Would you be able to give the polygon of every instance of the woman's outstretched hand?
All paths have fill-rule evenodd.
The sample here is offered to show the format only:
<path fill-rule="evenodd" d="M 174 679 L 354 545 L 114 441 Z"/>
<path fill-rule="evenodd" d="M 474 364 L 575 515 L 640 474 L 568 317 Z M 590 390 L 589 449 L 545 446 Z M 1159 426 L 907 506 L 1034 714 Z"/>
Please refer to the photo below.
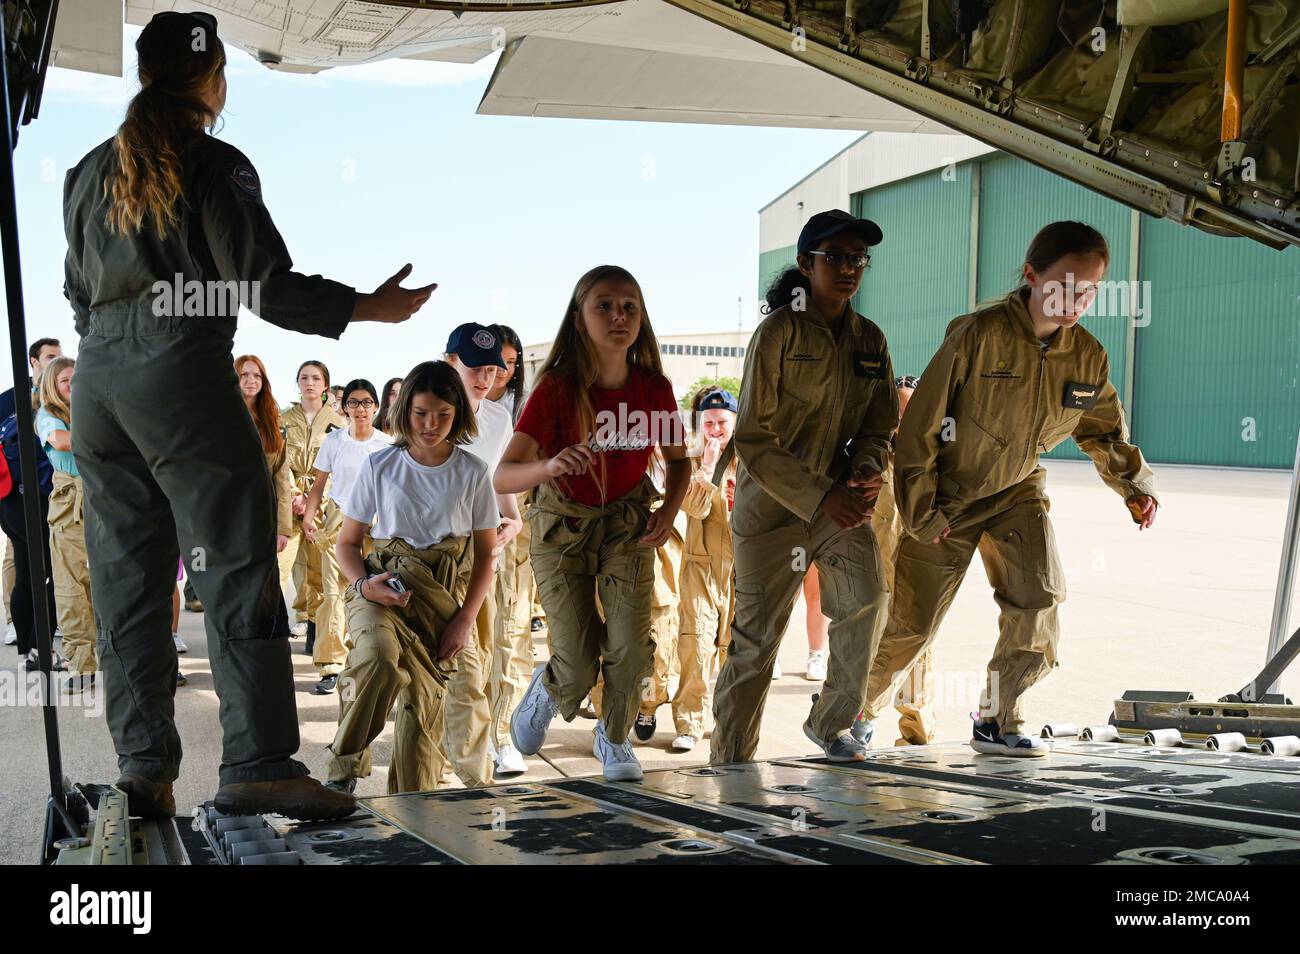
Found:
<path fill-rule="evenodd" d="M 437 287 L 436 283 L 413 289 L 402 288 L 401 282 L 410 275 L 413 266 L 408 263 L 371 293 L 357 293 L 352 321 L 371 321 L 385 323 L 399 323 L 407 320 L 420 309 Z"/>

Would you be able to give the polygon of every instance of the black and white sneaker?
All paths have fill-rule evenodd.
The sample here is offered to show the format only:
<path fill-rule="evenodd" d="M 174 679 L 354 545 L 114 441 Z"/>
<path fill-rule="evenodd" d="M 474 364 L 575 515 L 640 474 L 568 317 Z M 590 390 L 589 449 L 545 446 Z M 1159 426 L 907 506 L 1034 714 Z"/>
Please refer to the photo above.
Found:
<path fill-rule="evenodd" d="M 321 678 L 313 690 L 314 693 L 320 695 L 333 694 L 336 690 L 337 683 L 338 679 L 338 675 L 326 675 Z"/>
<path fill-rule="evenodd" d="M 354 794 L 357 781 L 354 777 L 339 781 L 328 781 L 324 783 L 324 787 L 333 791 L 348 794 Z"/>
<path fill-rule="evenodd" d="M 184 673 L 178 669 L 177 676 L 176 685 L 178 688 L 188 684 L 188 679 Z"/>
<path fill-rule="evenodd" d="M 647 715 L 639 712 L 635 719 L 633 727 L 633 733 L 638 742 L 647 743 L 653 738 L 657 725 L 657 717 L 654 715 Z"/>
<path fill-rule="evenodd" d="M 974 721 L 971 746 L 975 751 L 985 754 L 993 754 L 1012 757 L 1046 757 L 1050 752 L 1050 748 L 1042 738 L 1014 733 L 1002 735 L 996 722 Z"/>

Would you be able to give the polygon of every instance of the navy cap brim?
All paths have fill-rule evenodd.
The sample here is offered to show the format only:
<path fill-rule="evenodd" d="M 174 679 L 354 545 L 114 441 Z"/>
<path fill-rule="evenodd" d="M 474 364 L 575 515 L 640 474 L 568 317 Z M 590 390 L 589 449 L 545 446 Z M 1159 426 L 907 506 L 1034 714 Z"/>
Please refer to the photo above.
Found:
<path fill-rule="evenodd" d="M 494 366 L 505 370 L 507 366 L 502 358 L 498 357 L 488 357 L 487 360 L 479 360 L 478 356 L 470 357 L 465 355 L 458 351 L 451 352 L 456 355 L 458 359 L 468 367 L 475 368 L 487 366 Z"/>

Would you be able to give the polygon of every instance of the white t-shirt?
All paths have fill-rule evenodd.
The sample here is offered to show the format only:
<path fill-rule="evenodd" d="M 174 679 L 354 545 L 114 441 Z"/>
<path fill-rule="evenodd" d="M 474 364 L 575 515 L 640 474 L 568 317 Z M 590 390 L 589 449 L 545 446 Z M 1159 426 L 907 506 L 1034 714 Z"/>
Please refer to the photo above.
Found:
<path fill-rule="evenodd" d="M 346 501 L 341 504 L 344 515 L 367 524 L 375 520 L 371 535 L 377 539 L 402 538 L 418 549 L 433 546 L 448 536 L 464 537 L 477 530 L 495 529 L 501 523 L 488 466 L 462 447 L 456 447 L 444 463 L 435 467 L 419 464 L 405 448 L 391 446 L 372 454 L 359 471 Z"/>
<path fill-rule="evenodd" d="M 485 399 L 481 401 L 476 417 L 478 436 L 470 443 L 462 446 L 468 451 L 478 457 L 489 465 L 489 477 L 495 471 L 514 432 L 512 419 L 508 410 L 500 403 Z"/>
<path fill-rule="evenodd" d="M 348 492 L 369 455 L 392 444 L 393 437 L 376 429 L 366 441 L 360 441 L 351 436 L 346 428 L 339 428 L 329 432 L 323 440 L 314 463 L 314 468 L 330 474 L 328 493 L 330 498 L 340 505 L 347 497 Z"/>
<path fill-rule="evenodd" d="M 501 398 L 494 402 L 505 409 L 511 415 L 512 421 L 515 408 L 515 393 L 511 390 L 507 389 L 503 394 Z"/>

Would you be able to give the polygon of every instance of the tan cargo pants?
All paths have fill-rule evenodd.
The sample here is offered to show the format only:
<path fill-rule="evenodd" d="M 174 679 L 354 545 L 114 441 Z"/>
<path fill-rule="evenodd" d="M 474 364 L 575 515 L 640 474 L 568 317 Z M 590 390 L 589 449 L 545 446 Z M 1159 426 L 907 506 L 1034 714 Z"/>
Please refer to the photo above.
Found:
<path fill-rule="evenodd" d="M 895 709 L 900 713 L 899 724 L 900 738 L 895 745 L 924 745 L 933 742 L 937 734 L 937 723 L 934 708 L 935 685 L 933 648 L 929 647 L 920 653 L 908 672 L 901 677 L 894 700 Z M 894 593 L 894 569 L 900 539 L 905 535 L 897 509 L 892 485 L 893 473 L 890 467 L 878 498 L 871 522 L 879 544 L 884 574 L 889 590 Z"/>
<path fill-rule="evenodd" d="M 332 782 L 368 776 L 372 770 L 369 747 L 382 731 L 394 702 L 398 707 L 388 785 L 389 793 L 432 790 L 438 786 L 438 771 L 435 761 L 437 727 L 446 699 L 446 687 L 465 653 L 450 662 L 437 662 L 438 639 L 464 599 L 473 560 L 472 537 L 446 539 L 430 549 L 415 549 L 403 540 L 378 540 L 365 562 L 367 573 L 396 572 L 413 595 L 407 608 L 383 606 L 362 598 L 349 586 L 345 599 L 354 645 L 338 683 L 341 711 L 337 733 L 329 748 L 328 777 Z"/>
<path fill-rule="evenodd" d="M 1024 721 L 1021 696 L 1056 665 L 1059 634 L 1057 607 L 1067 595 L 1049 514 L 1049 504 L 1038 481 L 1031 480 L 982 502 L 979 508 L 950 518 L 951 534 L 938 545 L 906 536 L 900 541 L 895 567 L 895 585 L 889 621 L 872 665 L 864 714 L 873 720 L 889 703 L 899 682 L 918 657 L 931 646 L 975 552 L 978 548 L 1000 610 L 998 642 L 988 668 L 988 682 L 980 713 L 996 721 L 1003 733 L 1019 732 Z"/>
<path fill-rule="evenodd" d="M 529 531 L 525 522 L 525 529 L 507 547 L 503 553 L 502 568 L 497 577 L 496 595 L 498 607 L 488 696 L 491 715 L 493 744 L 498 748 L 510 743 L 509 724 L 511 714 L 522 699 L 534 667 L 531 625 L 532 590 L 533 586 L 531 565 L 528 559 Z"/>
<path fill-rule="evenodd" d="M 587 506 L 563 497 L 546 484 L 541 486 L 527 516 L 531 528 L 530 559 L 548 624 L 551 655 L 543 681 L 566 721 L 572 720 L 601 675 L 604 683 L 602 713 L 610 742 L 623 743 L 639 708 L 643 679 L 652 673 L 653 648 L 650 630 L 653 598 L 655 549 L 640 545 L 656 490 L 648 477 L 629 494 L 602 507 Z"/>
<path fill-rule="evenodd" d="M 62 653 L 68 660 L 71 671 L 78 674 L 95 673 L 98 667 L 95 654 L 97 633 L 93 608 L 85 539 L 83 490 L 80 478 L 64 472 L 54 472 L 53 487 L 49 500 L 48 522 L 50 529 L 51 560 L 58 627 L 62 630 Z"/>
<path fill-rule="evenodd" d="M 680 635 L 677 642 L 677 653 L 680 669 L 678 689 L 671 701 L 676 732 L 700 740 L 705 732 L 705 714 L 712 706 L 712 682 L 716 660 L 730 624 L 731 580 L 714 581 L 709 561 L 688 556 L 684 558 L 681 574 Z"/>
<path fill-rule="evenodd" d="M 819 511 L 813 521 L 805 523 L 782 509 L 784 516 L 773 520 L 775 501 L 757 505 L 768 513 L 762 532 L 745 535 L 739 531 L 760 519 L 743 515 L 739 500 L 732 523 L 735 552 L 735 611 L 731 643 L 715 689 L 715 725 L 711 739 L 710 761 L 716 765 L 753 760 L 757 748 L 762 716 L 780 643 L 808 565 L 815 562 L 820 576 L 823 610 L 830 619 L 828 676 L 810 716 L 813 733 L 824 740 L 850 728 L 864 701 L 870 664 L 886 618 L 889 599 L 875 537 L 869 525 L 845 531 Z"/>
<path fill-rule="evenodd" d="M 497 615 L 493 582 L 476 617 L 474 634 L 469 646 L 458 655 L 456 670 L 449 675 L 445 701 L 434 724 L 432 756 L 437 787 L 449 787 L 453 775 L 458 776 L 467 787 L 490 785 L 493 779 L 493 763 L 491 751 L 491 715 L 488 692 L 493 654 L 493 638 Z"/>
<path fill-rule="evenodd" d="M 320 676 L 336 675 L 344 669 L 350 645 L 343 596 L 347 581 L 339 566 L 335 550 L 342 527 L 344 517 L 340 506 L 332 499 L 323 504 L 322 526 L 316 533 L 317 560 L 320 568 L 320 599 L 314 617 L 316 634 L 312 660 Z"/>
<path fill-rule="evenodd" d="M 285 548 L 277 555 L 282 591 L 292 582 L 294 590 L 294 599 L 292 605 L 295 620 L 301 622 L 313 620 L 320 601 L 320 567 L 319 550 L 306 538 L 302 525 L 301 519 L 295 516 L 291 533 Z"/>

